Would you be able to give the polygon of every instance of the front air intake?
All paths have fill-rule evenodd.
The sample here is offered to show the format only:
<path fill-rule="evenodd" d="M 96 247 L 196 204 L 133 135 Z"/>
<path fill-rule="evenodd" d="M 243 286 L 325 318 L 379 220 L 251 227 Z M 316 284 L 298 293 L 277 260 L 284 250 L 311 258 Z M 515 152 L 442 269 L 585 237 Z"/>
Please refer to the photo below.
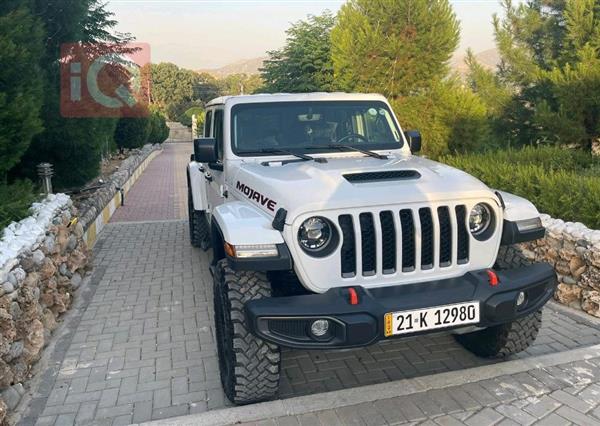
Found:
<path fill-rule="evenodd" d="M 415 170 L 397 170 L 393 171 L 389 171 L 371 172 L 348 174 L 343 175 L 346 180 L 352 183 L 364 183 L 386 181 L 392 181 L 411 180 L 418 179 L 422 176 Z"/>

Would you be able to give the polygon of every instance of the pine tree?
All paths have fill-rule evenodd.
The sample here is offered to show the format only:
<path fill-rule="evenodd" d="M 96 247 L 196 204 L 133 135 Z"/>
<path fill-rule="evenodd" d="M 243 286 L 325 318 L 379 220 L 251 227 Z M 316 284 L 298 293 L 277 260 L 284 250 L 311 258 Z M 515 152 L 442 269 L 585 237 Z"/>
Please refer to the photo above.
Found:
<path fill-rule="evenodd" d="M 332 53 L 336 82 L 343 90 L 350 91 L 383 93 L 390 100 L 401 123 L 405 129 L 420 129 L 424 139 L 424 154 L 435 157 L 451 152 L 462 152 L 476 150 L 486 145 L 489 132 L 485 104 L 457 79 L 449 75 L 448 63 L 459 42 L 459 24 L 448 0 L 351 0 L 340 9 L 337 25 L 332 31 Z"/>
<path fill-rule="evenodd" d="M 264 87 L 260 90 L 268 93 L 279 92 L 297 93 L 321 91 L 326 92 L 334 90 L 333 77 L 333 66 L 331 56 L 331 46 L 330 33 L 335 21 L 334 16 L 326 10 L 322 15 L 316 16 L 311 15 L 305 20 L 299 21 L 286 31 L 287 35 L 286 44 L 282 49 L 268 52 L 269 57 L 261 70 L 261 76 L 264 81 Z"/>
<path fill-rule="evenodd" d="M 600 99 L 598 95 L 600 86 L 600 0 L 535 0 L 516 6 L 509 0 L 503 2 L 506 17 L 502 20 L 495 16 L 494 22 L 497 46 L 502 58 L 498 75 L 504 84 L 513 89 L 512 116 L 513 127 L 510 131 L 521 144 L 544 142 L 557 142 L 563 144 L 575 144 L 589 150 L 594 144 L 600 151 Z"/>
<path fill-rule="evenodd" d="M 351 0 L 340 9 L 337 26 L 332 31 L 332 53 L 336 80 L 344 90 L 368 92 L 380 92 L 392 99 L 415 94 L 422 90 L 429 88 L 448 75 L 448 62 L 459 42 L 459 24 L 448 0 Z"/>

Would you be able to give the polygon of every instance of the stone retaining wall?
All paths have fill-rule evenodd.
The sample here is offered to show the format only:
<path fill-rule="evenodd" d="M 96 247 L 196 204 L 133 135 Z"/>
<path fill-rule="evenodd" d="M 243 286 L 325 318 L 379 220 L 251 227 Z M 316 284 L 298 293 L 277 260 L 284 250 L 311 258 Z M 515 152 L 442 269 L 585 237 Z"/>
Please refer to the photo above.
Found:
<path fill-rule="evenodd" d="M 77 221 L 77 211 L 68 196 L 59 194 L 48 196 L 43 202 L 34 204 L 34 214 L 18 223 L 11 224 L 5 231 L 0 243 L 0 255 L 5 254 L 10 256 L 0 256 L 0 425 L 4 422 L 8 411 L 16 407 L 25 391 L 22 383 L 29 378 L 32 365 L 39 359 L 42 350 L 49 342 L 52 331 L 56 328 L 59 316 L 67 311 L 86 271 L 89 254 L 83 238 L 84 230 L 81 222 Z"/>
<path fill-rule="evenodd" d="M 49 342 L 52 332 L 57 328 L 59 316 L 68 310 L 89 266 L 89 248 L 93 244 L 103 225 L 107 223 L 115 209 L 122 204 L 122 194 L 126 194 L 148 164 L 160 151 L 161 145 L 146 145 L 137 153 L 124 160 L 117 171 L 108 178 L 108 182 L 76 206 L 66 194 L 51 195 L 41 202 L 33 204 L 31 216 L 7 227 L 0 237 L 0 424 L 6 423 L 7 415 L 17 406 L 25 392 L 23 384 L 30 376 L 31 368 L 40 357 L 43 349 Z"/>
<path fill-rule="evenodd" d="M 537 241 L 501 248 L 499 256 L 499 265 L 538 262 L 547 262 L 553 265 L 558 275 L 559 286 L 554 298 L 559 302 L 574 308 L 582 310 L 590 314 L 600 318 L 600 231 L 590 229 L 579 223 L 565 222 L 559 219 L 554 219 L 547 215 L 542 215 L 542 221 L 547 230 L 545 238 Z"/>

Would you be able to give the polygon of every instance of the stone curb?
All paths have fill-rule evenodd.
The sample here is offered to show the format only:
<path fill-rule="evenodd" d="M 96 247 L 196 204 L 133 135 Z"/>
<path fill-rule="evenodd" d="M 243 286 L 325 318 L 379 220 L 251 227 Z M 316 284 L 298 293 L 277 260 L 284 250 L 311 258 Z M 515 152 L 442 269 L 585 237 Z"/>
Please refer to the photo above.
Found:
<path fill-rule="evenodd" d="M 600 356 L 600 345 L 590 346 L 560 353 L 509 361 L 501 363 L 421 377 L 318 394 L 266 402 L 252 405 L 209 411 L 204 413 L 150 422 L 142 423 L 143 426 L 162 426 L 167 425 L 180 426 L 197 425 L 210 426 L 227 425 L 287 416 L 293 416 L 386 399 L 471 383 L 506 375 L 513 375 L 531 370 L 559 365 Z"/>
<path fill-rule="evenodd" d="M 96 241 L 102 229 L 109 221 L 116 209 L 123 204 L 123 199 L 151 161 L 162 152 L 162 145 L 158 144 L 152 145 L 148 144 L 141 148 L 138 153 L 131 156 L 122 162 L 119 169 L 107 178 L 106 184 L 99 188 L 88 197 L 77 204 L 80 211 L 80 219 L 85 231 L 84 240 L 85 238 L 88 247 L 92 248 Z"/>

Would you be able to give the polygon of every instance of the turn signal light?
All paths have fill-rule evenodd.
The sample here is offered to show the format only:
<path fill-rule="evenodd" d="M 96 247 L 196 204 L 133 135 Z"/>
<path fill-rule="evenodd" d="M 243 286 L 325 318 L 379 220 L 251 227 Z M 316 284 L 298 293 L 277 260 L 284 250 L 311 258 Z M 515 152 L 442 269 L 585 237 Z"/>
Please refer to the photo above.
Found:
<path fill-rule="evenodd" d="M 492 270 L 487 270 L 487 273 L 490 286 L 494 287 L 499 285 L 499 280 L 497 274 Z"/>

